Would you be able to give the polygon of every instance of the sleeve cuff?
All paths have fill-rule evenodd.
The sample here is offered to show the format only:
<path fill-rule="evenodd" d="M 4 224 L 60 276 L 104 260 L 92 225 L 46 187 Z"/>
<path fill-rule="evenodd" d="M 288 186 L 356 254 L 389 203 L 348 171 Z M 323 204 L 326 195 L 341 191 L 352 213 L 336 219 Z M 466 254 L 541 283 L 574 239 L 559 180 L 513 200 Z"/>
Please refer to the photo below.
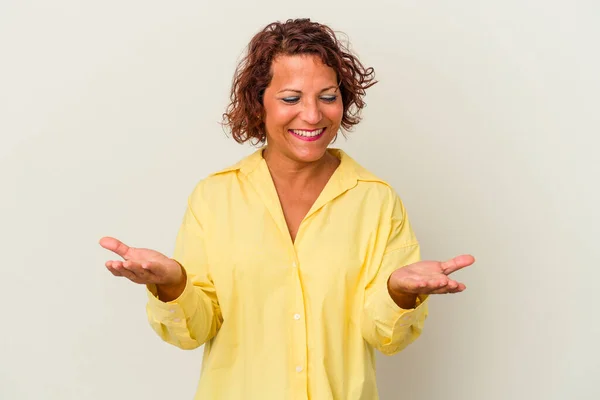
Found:
<path fill-rule="evenodd" d="M 404 309 L 399 307 L 394 301 L 388 292 L 387 281 L 384 281 L 384 283 L 373 295 L 370 301 L 372 303 L 371 308 L 375 313 L 375 319 L 393 326 L 399 323 L 400 326 L 411 325 L 419 321 L 423 317 L 423 313 L 426 312 L 426 307 L 421 306 L 428 300 L 428 295 L 418 295 L 417 298 L 415 307 L 410 309 Z"/>
<path fill-rule="evenodd" d="M 189 318 L 193 314 L 196 307 L 194 300 L 194 287 L 189 277 L 188 276 L 186 283 L 185 289 L 178 298 L 168 302 L 161 301 L 157 296 L 157 289 L 155 284 L 146 285 L 147 291 L 149 309 L 154 316 L 155 320 L 167 322 L 168 321 L 179 322 L 183 319 Z"/>

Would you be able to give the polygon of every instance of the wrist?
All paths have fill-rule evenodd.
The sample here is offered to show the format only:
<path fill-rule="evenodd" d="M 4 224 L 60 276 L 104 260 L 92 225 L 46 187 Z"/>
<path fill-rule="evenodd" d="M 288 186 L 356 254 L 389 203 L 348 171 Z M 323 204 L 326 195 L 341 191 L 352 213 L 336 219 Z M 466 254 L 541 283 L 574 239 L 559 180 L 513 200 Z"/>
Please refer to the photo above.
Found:
<path fill-rule="evenodd" d="M 415 308 L 418 295 L 414 293 L 410 293 L 404 292 L 400 290 L 395 289 L 390 286 L 390 281 L 388 278 L 387 286 L 388 292 L 393 301 L 402 309 L 410 309 Z"/>
<path fill-rule="evenodd" d="M 174 300 L 178 298 L 183 292 L 187 284 L 187 275 L 185 270 L 181 264 L 177 263 L 180 267 L 181 274 L 178 280 L 173 283 L 163 284 L 157 284 L 156 286 L 158 298 L 162 301 L 166 302 Z"/>

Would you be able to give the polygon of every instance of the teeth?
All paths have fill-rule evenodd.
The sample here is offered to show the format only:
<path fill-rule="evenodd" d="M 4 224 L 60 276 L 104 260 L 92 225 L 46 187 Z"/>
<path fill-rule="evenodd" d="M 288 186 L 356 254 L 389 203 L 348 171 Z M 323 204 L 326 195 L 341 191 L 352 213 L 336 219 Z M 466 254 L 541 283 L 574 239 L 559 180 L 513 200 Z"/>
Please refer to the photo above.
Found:
<path fill-rule="evenodd" d="M 314 137 L 319 135 L 323 132 L 324 128 L 322 128 L 314 131 L 296 130 L 292 130 L 293 133 L 300 136 L 307 137 Z"/>

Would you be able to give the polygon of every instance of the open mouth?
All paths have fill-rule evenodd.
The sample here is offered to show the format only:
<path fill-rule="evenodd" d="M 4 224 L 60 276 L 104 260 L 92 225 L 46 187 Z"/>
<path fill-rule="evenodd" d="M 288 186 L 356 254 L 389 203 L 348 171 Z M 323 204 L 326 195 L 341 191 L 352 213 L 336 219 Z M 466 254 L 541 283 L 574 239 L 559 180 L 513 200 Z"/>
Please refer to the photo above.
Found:
<path fill-rule="evenodd" d="M 287 131 L 297 138 L 304 141 L 315 141 L 322 137 L 326 129 L 327 128 L 319 128 L 321 129 L 307 130 L 291 129 Z"/>

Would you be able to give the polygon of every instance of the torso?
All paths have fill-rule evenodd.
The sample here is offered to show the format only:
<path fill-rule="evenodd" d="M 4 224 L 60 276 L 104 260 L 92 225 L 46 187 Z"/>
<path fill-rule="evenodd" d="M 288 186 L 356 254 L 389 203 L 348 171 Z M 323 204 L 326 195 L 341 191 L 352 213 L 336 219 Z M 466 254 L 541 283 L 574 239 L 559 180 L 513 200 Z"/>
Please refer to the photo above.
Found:
<path fill-rule="evenodd" d="M 273 165 L 274 174 L 255 160 L 241 168 L 206 179 L 193 199 L 192 205 L 206 232 L 202 249 L 207 259 L 200 267 L 202 279 L 214 286 L 223 320 L 218 333 L 206 346 L 199 395 L 204 398 L 264 398 L 265 392 L 278 399 L 290 397 L 292 381 L 309 376 L 310 386 L 298 381 L 307 398 L 377 399 L 374 354 L 363 337 L 364 289 L 371 282 L 383 259 L 389 227 L 381 222 L 389 218 L 391 189 L 370 176 L 359 176 L 350 160 L 338 170 L 332 167 L 327 173 L 312 174 L 311 186 L 283 174 L 273 179 L 282 170 Z M 306 220 L 301 221 L 323 194 L 328 200 Z M 196 239 L 191 236 L 187 254 L 179 247 L 180 255 L 189 257 L 195 255 Z M 311 369 L 296 372 L 296 366 L 311 359 L 329 362 L 314 362 Z M 233 375 L 237 385 L 220 385 L 232 381 Z"/>

